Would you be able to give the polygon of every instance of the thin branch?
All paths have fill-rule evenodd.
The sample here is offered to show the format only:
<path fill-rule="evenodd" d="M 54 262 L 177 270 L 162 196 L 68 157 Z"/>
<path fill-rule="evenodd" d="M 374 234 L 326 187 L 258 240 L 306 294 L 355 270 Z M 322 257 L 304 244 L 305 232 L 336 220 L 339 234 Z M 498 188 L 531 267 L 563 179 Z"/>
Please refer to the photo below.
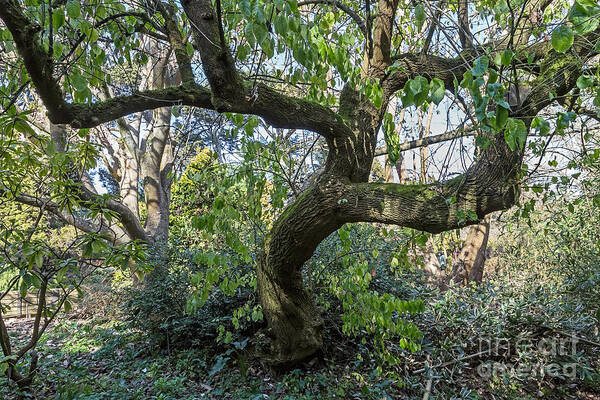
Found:
<path fill-rule="evenodd" d="M 321 4 L 330 5 L 335 7 L 339 9 L 348 15 L 357 25 L 365 37 L 366 39 L 368 36 L 367 26 L 365 22 L 356 12 L 346 5 L 339 1 L 333 0 L 306 0 L 298 2 L 298 7 L 314 4 Z"/>

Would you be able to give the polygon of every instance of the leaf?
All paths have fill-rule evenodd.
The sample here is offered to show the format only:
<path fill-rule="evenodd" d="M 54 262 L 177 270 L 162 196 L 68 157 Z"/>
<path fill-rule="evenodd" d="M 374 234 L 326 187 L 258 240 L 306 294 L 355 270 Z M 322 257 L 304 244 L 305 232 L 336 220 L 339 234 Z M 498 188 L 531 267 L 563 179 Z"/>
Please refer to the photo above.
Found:
<path fill-rule="evenodd" d="M 546 136 L 550 131 L 550 126 L 549 122 L 544 119 L 543 117 L 537 116 L 533 119 L 531 126 L 531 128 L 539 131 L 541 136 Z"/>
<path fill-rule="evenodd" d="M 580 0 L 574 3 L 573 7 L 569 10 L 568 19 L 573 25 L 574 29 L 580 34 L 587 33 L 593 31 L 598 27 L 599 19 L 597 15 L 600 11 L 600 9 L 597 4 L 592 1 Z"/>
<path fill-rule="evenodd" d="M 252 28 L 252 32 L 255 38 L 257 43 L 262 46 L 264 44 L 262 43 L 266 41 L 269 35 L 268 31 L 265 24 L 257 23 L 253 23 L 251 24 Z"/>
<path fill-rule="evenodd" d="M 21 281 L 19 290 L 21 298 L 25 299 L 27 295 L 27 293 L 29 286 L 29 275 L 25 274 L 27 275 L 24 275 Z"/>
<path fill-rule="evenodd" d="M 267 57 L 269 59 L 273 57 L 274 55 L 274 45 L 273 40 L 269 37 L 261 43 L 261 48 Z"/>
<path fill-rule="evenodd" d="M 508 109 L 501 105 L 498 105 L 496 111 L 496 129 L 499 131 L 504 128 L 505 125 L 508 119 L 509 111 Z"/>
<path fill-rule="evenodd" d="M 576 83 L 578 88 L 581 89 L 585 89 L 593 85 L 594 81 L 593 77 L 584 75 L 582 75 L 577 79 Z"/>
<path fill-rule="evenodd" d="M 225 366 L 227 362 L 227 361 L 231 358 L 227 357 L 218 356 L 216 363 L 214 364 L 209 373 L 209 376 L 213 376 L 220 372 Z"/>
<path fill-rule="evenodd" d="M 444 83 L 441 79 L 437 78 L 433 78 L 430 84 L 431 90 L 430 99 L 434 104 L 439 105 L 445 95 L 445 87 Z"/>
<path fill-rule="evenodd" d="M 555 51 L 563 53 L 567 51 L 572 45 L 574 41 L 574 34 L 571 28 L 565 25 L 561 25 L 554 29 L 553 33 L 552 31 L 551 44 Z"/>
<path fill-rule="evenodd" d="M 426 16 L 423 4 L 419 4 L 415 9 L 414 11 L 416 27 L 417 27 L 417 31 L 420 32 L 424 23 Z"/>
<path fill-rule="evenodd" d="M 239 2 L 239 5 L 240 9 L 245 17 L 251 17 L 252 15 L 251 7 L 250 5 L 250 1 L 248 0 L 243 0 Z"/>
<path fill-rule="evenodd" d="M 35 255 L 35 263 L 38 268 L 41 269 L 43 265 L 43 260 L 44 254 L 40 251 L 38 251 Z"/>
<path fill-rule="evenodd" d="M 507 66 L 509 66 L 512 60 L 514 54 L 512 50 L 508 49 L 504 51 L 501 56 L 501 61 L 502 65 Z"/>
<path fill-rule="evenodd" d="M 65 300 L 64 303 L 64 312 L 67 313 L 71 311 L 72 307 L 72 305 L 70 301 L 69 300 Z"/>
<path fill-rule="evenodd" d="M 467 215 L 472 221 L 476 221 L 480 219 L 479 218 L 475 212 L 471 210 L 467 210 Z"/>
<path fill-rule="evenodd" d="M 69 1 L 66 6 L 67 13 L 70 18 L 75 19 L 79 17 L 81 9 L 80 8 L 80 2 L 78 1 Z"/>
<path fill-rule="evenodd" d="M 517 119 L 509 118 L 507 122 L 506 128 L 504 133 L 505 139 L 512 152 L 518 147 L 522 149 L 527 138 L 527 129 L 523 121 Z"/>
<path fill-rule="evenodd" d="M 72 84 L 75 89 L 79 92 L 84 91 L 87 87 L 87 82 L 80 73 L 72 73 L 70 79 Z"/>
<path fill-rule="evenodd" d="M 474 67 L 472 68 L 472 72 L 473 76 L 482 76 L 487 72 L 489 65 L 489 58 L 486 56 L 480 56 L 474 63 Z"/>
<path fill-rule="evenodd" d="M 14 129 L 18 131 L 27 135 L 35 135 L 34 131 L 28 123 L 28 122 L 20 118 L 17 118 L 14 122 Z"/>
<path fill-rule="evenodd" d="M 62 8 L 58 8 L 53 11 L 52 18 L 52 23 L 54 30 L 57 30 L 61 28 L 64 24 L 65 20 L 64 11 Z"/>

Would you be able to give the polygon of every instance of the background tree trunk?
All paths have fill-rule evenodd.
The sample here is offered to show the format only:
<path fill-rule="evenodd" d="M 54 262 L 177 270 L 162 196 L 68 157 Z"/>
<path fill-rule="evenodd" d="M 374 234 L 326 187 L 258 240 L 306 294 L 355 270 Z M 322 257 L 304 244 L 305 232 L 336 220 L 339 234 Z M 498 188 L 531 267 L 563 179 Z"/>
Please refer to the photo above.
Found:
<path fill-rule="evenodd" d="M 483 274 L 490 229 L 490 215 L 488 215 L 478 224 L 470 227 L 465 242 L 458 259 L 457 268 L 452 279 L 457 283 L 467 283 L 472 282 L 481 283 Z"/>

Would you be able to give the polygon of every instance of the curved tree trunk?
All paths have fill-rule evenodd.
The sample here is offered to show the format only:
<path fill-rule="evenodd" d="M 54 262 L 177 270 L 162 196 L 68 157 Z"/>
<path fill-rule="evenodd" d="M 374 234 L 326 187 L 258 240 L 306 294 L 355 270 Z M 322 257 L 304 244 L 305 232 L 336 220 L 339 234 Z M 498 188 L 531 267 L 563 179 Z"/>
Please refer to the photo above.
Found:
<path fill-rule="evenodd" d="M 273 349 L 273 363 L 282 366 L 298 362 L 314 354 L 322 345 L 323 321 L 311 295 L 304 289 L 302 270 L 304 263 L 309 259 L 320 242 L 342 225 L 334 216 L 335 208 L 332 203 L 332 196 L 320 189 L 327 186 L 320 182 L 315 182 L 290 205 L 278 219 L 265 245 L 258 264 L 257 276 L 258 292 L 265 317 L 274 336 Z"/>

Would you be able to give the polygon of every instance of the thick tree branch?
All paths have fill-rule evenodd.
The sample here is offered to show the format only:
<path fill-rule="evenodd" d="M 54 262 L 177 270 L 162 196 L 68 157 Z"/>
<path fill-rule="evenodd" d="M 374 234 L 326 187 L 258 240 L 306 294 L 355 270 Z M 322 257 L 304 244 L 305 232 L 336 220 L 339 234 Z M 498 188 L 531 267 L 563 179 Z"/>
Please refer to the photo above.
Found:
<path fill-rule="evenodd" d="M 472 67 L 472 63 L 482 54 L 501 52 L 509 47 L 509 41 L 505 38 L 462 52 L 458 57 L 450 58 L 424 54 L 420 55 L 411 53 L 399 55 L 393 58 L 394 62 L 398 67 L 384 79 L 383 84 L 384 93 L 389 96 L 402 89 L 407 81 L 419 75 L 423 76 L 429 79 L 438 78 L 445 82 L 446 91 L 454 92 L 454 79 L 460 82 L 464 73 Z M 573 47 L 567 54 L 557 53 L 552 49 L 550 39 L 540 42 L 523 49 L 533 64 L 541 60 L 540 74 L 547 70 L 551 64 L 556 68 L 558 64 L 565 63 L 569 59 L 575 64 L 577 56 L 581 58 L 579 65 L 583 65 L 583 60 L 590 57 L 593 53 L 594 44 L 600 39 L 600 27 L 595 31 L 582 35 L 576 35 Z M 539 99 L 538 104 L 546 106 L 551 103 L 548 86 L 548 81 L 559 78 L 545 72 L 544 77 L 540 77 L 533 84 L 536 88 L 536 95 L 532 92 L 529 97 L 535 96 Z M 562 66 L 561 71 L 574 71 L 574 65 L 568 67 Z M 543 107 L 536 112 L 532 109 L 526 111 L 531 114 L 539 112 Z M 544 1 L 540 4 L 544 7 L 548 1 Z M 579 75 L 573 77 L 576 79 L 582 73 L 579 69 Z M 522 62 L 529 64 L 529 60 Z"/>
<path fill-rule="evenodd" d="M 330 109 L 308 101 L 284 95 L 277 91 L 265 85 L 259 84 L 250 85 L 242 79 L 235 67 L 234 60 L 226 44 L 221 43 L 219 31 L 220 22 L 210 0 L 187 0 L 182 2 L 183 7 L 194 28 L 194 32 L 198 43 L 204 71 L 210 84 L 212 108 L 218 112 L 231 111 L 241 113 L 258 115 L 274 126 L 281 128 L 288 128 L 307 129 L 318 133 L 327 138 L 342 136 L 348 133 L 348 129 L 342 118 Z"/>
<path fill-rule="evenodd" d="M 358 183 L 345 185 L 339 195 L 348 202 L 342 201 L 340 207 L 341 217 L 347 222 L 376 222 L 393 224 L 436 233 L 476 223 L 478 219 L 472 219 L 468 216 L 473 212 L 480 218 L 494 211 L 505 209 L 513 205 L 518 193 L 515 186 L 510 185 L 500 186 L 496 185 L 486 186 L 491 180 L 479 181 L 466 174 L 445 184 L 424 185 L 381 183 Z"/>
<path fill-rule="evenodd" d="M 184 83 L 194 83 L 194 76 L 190 58 L 187 53 L 187 49 L 178 27 L 174 11 L 170 5 L 165 4 L 160 1 L 156 2 L 158 8 L 165 20 L 165 28 L 168 35 L 168 40 L 175 54 L 176 59 L 181 77 L 181 81 Z"/>

